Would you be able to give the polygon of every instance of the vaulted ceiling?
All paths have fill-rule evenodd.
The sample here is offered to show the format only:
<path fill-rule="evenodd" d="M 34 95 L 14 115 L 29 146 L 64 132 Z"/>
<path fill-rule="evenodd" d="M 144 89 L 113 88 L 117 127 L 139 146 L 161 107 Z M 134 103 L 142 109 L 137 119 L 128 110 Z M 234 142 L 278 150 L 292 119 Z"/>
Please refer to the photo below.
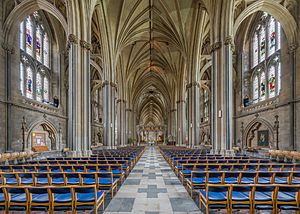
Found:
<path fill-rule="evenodd" d="M 110 51 L 114 53 L 116 57 L 116 81 L 119 86 L 118 96 L 126 100 L 128 104 L 137 114 L 137 123 L 143 125 L 150 125 L 154 126 L 164 124 L 168 111 L 174 107 L 179 88 L 182 88 L 186 80 L 185 71 L 185 65 L 189 50 L 192 45 L 194 27 L 199 16 L 199 1 L 193 0 L 128 0 L 124 1 L 116 0 L 103 0 L 103 6 L 96 9 L 93 15 L 93 26 L 92 41 L 98 42 L 103 34 L 103 30 L 99 23 L 106 23 L 105 30 L 109 36 Z M 209 33 L 208 26 L 208 20 L 204 16 L 200 21 L 205 22 L 204 27 L 203 38 Z M 94 57 L 101 55 L 99 50 L 95 50 Z M 203 9 L 200 13 L 206 13 Z M 102 17 L 100 13 L 106 14 Z"/>

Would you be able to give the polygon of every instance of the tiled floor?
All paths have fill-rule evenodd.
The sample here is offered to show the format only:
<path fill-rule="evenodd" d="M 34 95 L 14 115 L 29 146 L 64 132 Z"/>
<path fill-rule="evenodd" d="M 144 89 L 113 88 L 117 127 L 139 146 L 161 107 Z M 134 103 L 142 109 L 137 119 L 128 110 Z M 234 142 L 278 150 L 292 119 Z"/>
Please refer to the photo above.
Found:
<path fill-rule="evenodd" d="M 109 214 L 119 213 L 122 214 L 132 213 L 137 214 L 172 214 L 195 213 L 199 214 L 200 212 L 194 201 L 190 198 L 187 192 L 160 153 L 156 147 L 148 147 L 120 189 L 115 197 L 111 200 L 104 213 Z"/>

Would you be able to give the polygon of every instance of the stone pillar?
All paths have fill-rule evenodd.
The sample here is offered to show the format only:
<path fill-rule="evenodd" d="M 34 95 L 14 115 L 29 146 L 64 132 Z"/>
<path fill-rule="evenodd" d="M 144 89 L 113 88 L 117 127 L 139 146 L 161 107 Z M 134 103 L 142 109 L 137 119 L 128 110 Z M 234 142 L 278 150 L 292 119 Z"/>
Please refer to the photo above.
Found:
<path fill-rule="evenodd" d="M 87 152 L 90 148 L 90 81 L 90 51 L 91 45 L 83 40 L 79 42 L 77 37 L 71 33 L 68 38 L 69 60 L 69 93 L 68 98 L 69 108 L 68 123 L 69 145 L 70 149 L 79 153 L 83 152 Z"/>
<path fill-rule="evenodd" d="M 297 45 L 291 45 L 289 46 L 290 62 L 291 67 L 290 72 L 290 86 L 291 84 L 290 91 L 290 145 L 292 149 L 292 150 L 296 150 L 296 136 L 295 132 L 296 118 L 296 100 L 295 102 L 296 86 L 295 82 L 296 80 L 296 55 Z"/>
<path fill-rule="evenodd" d="M 181 146 L 183 146 L 185 138 L 185 104 L 186 104 L 184 100 L 180 100 L 176 102 L 177 104 L 177 130 L 176 145 Z"/>
<path fill-rule="evenodd" d="M 118 109 L 118 145 L 121 146 L 125 146 L 126 144 L 126 128 L 127 124 L 126 117 L 126 101 L 121 99 L 119 99 L 118 101 L 117 99 Z"/>
<path fill-rule="evenodd" d="M 172 122 L 171 130 L 171 134 L 173 138 L 172 140 L 175 140 L 176 133 L 177 121 L 177 111 L 176 109 L 172 109 L 171 112 L 171 124 Z"/>
<path fill-rule="evenodd" d="M 212 92 L 212 115 L 211 119 L 212 129 L 212 142 L 213 148 L 216 153 L 220 152 L 224 154 L 225 153 L 231 153 L 232 149 L 233 139 L 233 109 L 232 102 L 233 104 L 232 89 L 233 85 L 232 80 L 232 39 L 229 37 L 227 37 L 223 45 L 220 41 L 212 45 L 212 58 L 213 62 L 212 77 L 212 84 L 211 88 Z"/>
<path fill-rule="evenodd" d="M 200 95 L 199 97 L 200 91 L 200 86 L 198 82 L 194 82 L 187 85 L 188 101 L 188 145 L 191 149 L 192 148 L 198 143 L 199 143 L 199 137 L 200 119 L 199 101 Z"/>
<path fill-rule="evenodd" d="M 128 143 L 128 139 L 132 138 L 132 139 L 134 138 L 133 125 L 133 120 L 132 109 L 128 108 L 125 109 L 126 121 L 125 120 L 126 124 L 126 132 L 125 145 L 129 144 Z"/>
<path fill-rule="evenodd" d="M 11 90 L 11 55 L 14 54 L 14 48 L 6 44 L 3 44 L 2 47 L 5 51 L 5 101 L 6 103 L 5 108 L 5 112 L 3 116 L 4 117 L 5 115 L 5 126 L 6 140 L 5 147 L 4 151 L 10 151 L 12 150 L 11 145 L 12 140 L 11 125 Z"/>
<path fill-rule="evenodd" d="M 115 148 L 115 102 L 116 84 L 108 81 L 104 81 L 103 84 L 103 125 L 104 139 L 103 137 L 104 146 L 108 148 Z"/>

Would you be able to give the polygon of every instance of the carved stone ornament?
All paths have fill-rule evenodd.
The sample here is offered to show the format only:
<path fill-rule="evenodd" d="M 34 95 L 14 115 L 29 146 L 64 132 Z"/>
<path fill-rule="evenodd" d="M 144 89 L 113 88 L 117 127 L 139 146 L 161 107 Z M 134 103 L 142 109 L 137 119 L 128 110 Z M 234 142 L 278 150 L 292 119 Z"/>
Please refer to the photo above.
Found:
<path fill-rule="evenodd" d="M 2 43 L 2 48 L 6 51 L 11 54 L 14 54 L 15 53 L 15 49 L 11 46 L 5 43 Z"/>
<path fill-rule="evenodd" d="M 78 44 L 78 37 L 76 35 L 72 34 L 71 33 L 68 37 L 69 44 L 70 43 Z"/>
<path fill-rule="evenodd" d="M 91 50 L 92 46 L 91 44 L 83 40 L 80 40 L 80 45 L 83 49 L 84 48 L 88 50 Z"/>
<path fill-rule="evenodd" d="M 221 48 L 221 42 L 215 42 L 215 43 L 211 45 L 211 52 L 213 52 Z"/>
<path fill-rule="evenodd" d="M 298 45 L 297 44 L 293 44 L 289 46 L 288 49 L 288 53 L 291 54 L 295 52 L 296 52 L 296 51 L 298 47 Z"/>

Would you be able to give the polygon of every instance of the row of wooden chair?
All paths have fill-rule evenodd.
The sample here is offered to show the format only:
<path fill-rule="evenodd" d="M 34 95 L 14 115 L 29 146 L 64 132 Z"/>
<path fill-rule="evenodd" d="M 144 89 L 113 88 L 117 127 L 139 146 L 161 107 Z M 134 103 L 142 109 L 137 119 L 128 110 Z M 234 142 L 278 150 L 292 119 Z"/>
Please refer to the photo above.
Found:
<path fill-rule="evenodd" d="M 190 175 L 192 171 L 244 171 L 248 172 L 263 171 L 267 172 L 268 171 L 300 171 L 300 164 L 290 164 L 268 163 L 262 163 L 260 164 L 182 164 L 181 167 L 175 167 L 174 170 L 176 175 L 180 177 L 188 175 Z"/>
<path fill-rule="evenodd" d="M 208 184 L 205 189 L 198 190 L 200 204 L 200 208 L 205 207 L 207 214 L 212 210 L 226 209 L 227 213 L 231 213 L 235 210 L 241 210 L 246 209 L 248 213 L 253 213 L 257 210 L 265 210 L 272 211 L 272 213 L 277 213 L 281 210 L 286 210 L 299 212 L 300 210 L 299 204 L 300 200 L 300 185 L 231 185 L 224 185 Z"/>
<path fill-rule="evenodd" d="M 24 186 L 24 185 L 35 186 L 45 186 L 54 185 L 58 186 L 79 185 L 96 185 L 98 189 L 102 190 L 106 189 L 114 195 L 118 188 L 118 181 L 120 184 L 123 182 L 124 178 L 123 174 L 114 174 L 110 172 L 103 172 L 91 173 L 93 172 L 85 173 L 50 173 L 44 172 L 46 173 L 0 173 L 0 179 L 1 185 Z"/>
<path fill-rule="evenodd" d="M 183 178 L 182 183 L 186 183 L 188 190 L 192 197 L 194 189 L 200 189 L 204 188 L 209 184 L 277 184 L 296 185 L 300 184 L 300 172 L 208 172 L 210 171 L 204 172 L 200 172 L 192 171 L 191 175 Z"/>
<path fill-rule="evenodd" d="M 65 186 L 64 187 L 52 186 L 35 187 L 30 186 L 0 186 L 0 207 L 4 207 L 7 213 L 13 210 L 23 211 L 23 213 L 28 213 L 32 210 L 50 212 L 63 209 L 64 210 L 68 209 L 75 213 L 80 210 L 86 210 L 89 206 L 96 214 L 99 207 L 102 206 L 102 210 L 104 210 L 104 200 L 105 192 L 97 189 L 96 185 L 78 186 Z"/>

